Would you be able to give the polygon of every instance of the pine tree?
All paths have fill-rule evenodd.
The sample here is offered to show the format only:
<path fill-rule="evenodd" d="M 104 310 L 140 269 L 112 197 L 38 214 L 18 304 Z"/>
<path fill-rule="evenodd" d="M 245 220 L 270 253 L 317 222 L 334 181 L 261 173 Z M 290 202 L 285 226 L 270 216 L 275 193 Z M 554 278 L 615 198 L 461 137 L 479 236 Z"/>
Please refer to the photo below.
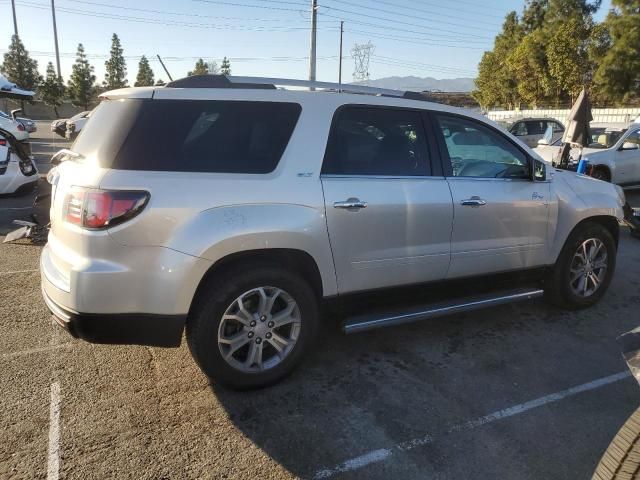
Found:
<path fill-rule="evenodd" d="M 52 62 L 49 62 L 47 66 L 46 77 L 40 86 L 38 91 L 43 101 L 46 105 L 51 106 L 54 110 L 57 119 L 59 116 L 57 108 L 62 104 L 64 97 L 65 90 L 61 78 L 59 78 Z"/>
<path fill-rule="evenodd" d="M 194 69 L 193 71 L 189 71 L 187 75 L 189 76 L 198 75 L 204 75 L 209 73 L 208 65 L 204 62 L 202 58 L 200 58 L 195 64 Z"/>
<path fill-rule="evenodd" d="M 38 66 L 37 61 L 30 58 L 29 53 L 20 39 L 16 34 L 11 37 L 11 43 L 8 50 L 4 55 L 4 60 L 0 68 L 0 72 L 11 82 L 17 84 L 19 88 L 30 90 L 35 90 L 42 80 L 42 78 L 38 71 Z"/>
<path fill-rule="evenodd" d="M 613 9 L 606 19 L 605 24 L 610 35 L 611 47 L 603 57 L 595 74 L 596 89 L 615 103 L 624 103 L 635 97 L 640 97 L 640 0 L 612 0 Z"/>
<path fill-rule="evenodd" d="M 143 55 L 139 61 L 137 77 L 134 86 L 138 87 L 143 86 L 154 86 L 154 74 L 150 66 L 148 59 Z"/>
<path fill-rule="evenodd" d="M 110 58 L 105 63 L 105 75 L 104 86 L 108 89 L 115 89 L 122 88 L 127 86 L 126 74 L 127 74 L 126 62 L 123 56 L 123 49 L 121 45 L 119 37 L 114 33 L 112 37 L 112 43 L 110 53 Z"/>
<path fill-rule="evenodd" d="M 229 59 L 225 56 L 223 59 L 220 70 L 221 75 L 231 75 L 231 67 Z"/>
<path fill-rule="evenodd" d="M 155 86 L 163 86 L 167 84 L 162 80 L 163 79 L 158 79 L 155 84 Z"/>
<path fill-rule="evenodd" d="M 72 68 L 72 72 L 68 84 L 68 94 L 73 104 L 77 106 L 81 106 L 87 111 L 94 98 L 95 92 L 94 84 L 96 78 L 93 73 L 94 67 L 90 65 L 86 57 L 83 45 L 80 43 L 78 46 L 76 60 Z"/>

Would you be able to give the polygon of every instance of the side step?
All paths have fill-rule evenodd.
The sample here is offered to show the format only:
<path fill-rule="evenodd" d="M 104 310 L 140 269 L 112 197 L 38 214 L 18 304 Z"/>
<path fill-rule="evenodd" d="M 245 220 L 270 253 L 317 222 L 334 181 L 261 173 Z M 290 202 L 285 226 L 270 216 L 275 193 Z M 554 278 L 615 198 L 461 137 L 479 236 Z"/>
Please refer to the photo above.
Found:
<path fill-rule="evenodd" d="M 346 319 L 342 330 L 347 334 L 356 333 L 384 327 L 393 326 L 459 313 L 481 309 L 494 306 L 537 298 L 543 296 L 544 290 L 537 288 L 520 288 L 460 298 L 449 301 L 433 303 L 411 308 L 406 310 L 398 310 L 390 312 L 369 314 L 354 316 Z"/>

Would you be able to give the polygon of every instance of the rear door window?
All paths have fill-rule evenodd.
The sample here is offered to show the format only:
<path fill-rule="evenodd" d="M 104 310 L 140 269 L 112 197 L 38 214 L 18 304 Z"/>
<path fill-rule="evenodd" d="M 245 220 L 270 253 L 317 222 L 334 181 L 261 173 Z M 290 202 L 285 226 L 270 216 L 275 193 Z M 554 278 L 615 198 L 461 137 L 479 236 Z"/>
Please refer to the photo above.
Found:
<path fill-rule="evenodd" d="M 430 175 L 428 151 L 420 112 L 406 109 L 376 108 L 357 106 L 347 106 L 339 110 L 335 116 L 325 156 L 322 173 L 327 174 L 364 176 L 421 176 Z"/>

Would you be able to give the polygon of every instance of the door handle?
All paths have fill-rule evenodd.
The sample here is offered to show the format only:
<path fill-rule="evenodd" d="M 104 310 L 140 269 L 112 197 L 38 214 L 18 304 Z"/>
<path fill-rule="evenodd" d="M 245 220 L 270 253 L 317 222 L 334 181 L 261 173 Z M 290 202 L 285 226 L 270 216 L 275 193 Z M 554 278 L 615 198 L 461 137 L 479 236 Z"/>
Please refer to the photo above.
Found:
<path fill-rule="evenodd" d="M 464 199 L 461 201 L 461 205 L 466 206 L 477 206 L 475 207 L 486 205 L 486 201 L 477 196 L 474 196 L 468 199 Z"/>
<path fill-rule="evenodd" d="M 358 210 L 362 208 L 366 208 L 368 204 L 367 203 L 356 198 L 349 198 L 348 200 L 342 201 L 334 202 L 333 206 L 336 208 L 352 210 Z"/>

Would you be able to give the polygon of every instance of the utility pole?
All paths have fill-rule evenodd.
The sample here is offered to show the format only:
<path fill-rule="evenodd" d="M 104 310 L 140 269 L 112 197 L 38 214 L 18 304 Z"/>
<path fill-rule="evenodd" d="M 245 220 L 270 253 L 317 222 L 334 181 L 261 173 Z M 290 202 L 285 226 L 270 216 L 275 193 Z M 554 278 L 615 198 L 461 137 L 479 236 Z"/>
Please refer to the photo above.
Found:
<path fill-rule="evenodd" d="M 173 79 L 165 65 L 161 58 L 159 54 L 157 54 L 157 57 L 164 70 L 168 77 L 170 81 L 173 81 Z"/>
<path fill-rule="evenodd" d="M 312 0 L 311 19 L 312 23 L 311 32 L 310 58 L 309 69 L 309 81 L 316 81 L 316 47 L 317 25 L 317 0 Z"/>
<path fill-rule="evenodd" d="M 16 15 L 15 0 L 12 0 L 12 9 L 13 17 L 14 29 L 14 33 L 17 38 L 18 35 L 18 31 Z"/>
<path fill-rule="evenodd" d="M 340 21 L 340 37 L 339 58 L 339 82 L 338 82 L 341 86 L 342 82 L 342 67 L 343 47 L 343 43 L 344 21 Z"/>
<path fill-rule="evenodd" d="M 55 5 L 54 0 L 51 0 L 53 27 L 55 47 L 56 62 L 57 68 L 58 79 L 61 83 L 62 81 L 61 68 L 60 63 L 60 59 L 58 42 L 57 27 L 56 22 Z"/>

